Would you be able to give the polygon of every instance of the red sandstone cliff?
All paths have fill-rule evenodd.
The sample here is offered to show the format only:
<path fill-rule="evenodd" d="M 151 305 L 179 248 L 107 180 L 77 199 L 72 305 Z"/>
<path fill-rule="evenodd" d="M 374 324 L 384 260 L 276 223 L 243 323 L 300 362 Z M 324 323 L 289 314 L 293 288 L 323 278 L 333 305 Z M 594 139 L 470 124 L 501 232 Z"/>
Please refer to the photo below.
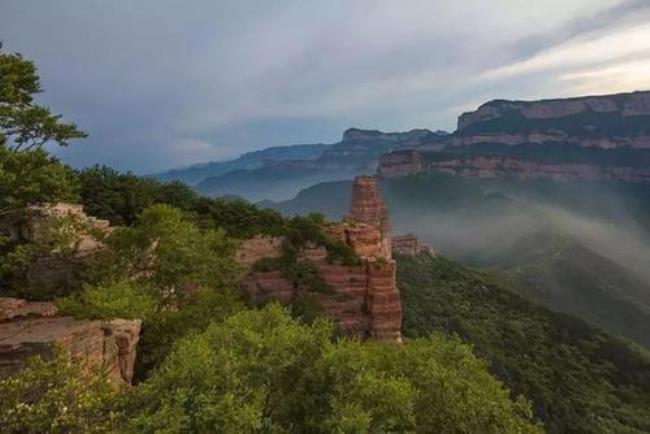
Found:
<path fill-rule="evenodd" d="M 427 253 L 435 256 L 435 251 L 425 243 L 424 243 L 411 233 L 403 235 L 397 235 L 392 238 L 392 248 L 394 253 L 403 256 L 415 256 L 423 253 Z"/>
<path fill-rule="evenodd" d="M 307 293 L 314 297 L 327 315 L 333 318 L 346 333 L 361 337 L 372 337 L 381 341 L 397 343 L 401 342 L 401 321 L 402 315 L 400 297 L 396 284 L 396 265 L 391 256 L 391 235 L 387 212 L 380 195 L 375 179 L 371 177 L 358 177 L 354 182 L 350 213 L 345 222 L 326 225 L 323 230 L 327 236 L 334 240 L 339 240 L 350 246 L 361 259 L 361 264 L 352 266 L 328 262 L 326 249 L 318 246 L 308 246 L 300 252 L 299 260 L 308 261 L 316 266 L 325 283 L 332 289 L 331 293 L 317 292 L 296 285 L 283 276 L 280 271 L 251 272 L 242 280 L 242 285 L 255 303 L 276 300 L 288 303 Z M 251 266 L 262 258 L 280 256 L 282 239 L 270 237 L 256 237 L 242 243 L 236 256 L 243 265 Z"/>
<path fill-rule="evenodd" d="M 66 316 L 57 316 L 57 310 L 53 303 L 38 303 L 12 298 L 0 298 L 0 378 L 7 376 L 21 369 L 29 358 L 36 355 L 51 358 L 55 345 L 61 349 L 71 362 L 82 365 L 85 369 L 102 368 L 108 376 L 118 384 L 131 384 L 136 354 L 136 347 L 139 339 L 141 320 L 130 320 L 116 319 L 109 321 L 97 321 L 79 320 Z"/>

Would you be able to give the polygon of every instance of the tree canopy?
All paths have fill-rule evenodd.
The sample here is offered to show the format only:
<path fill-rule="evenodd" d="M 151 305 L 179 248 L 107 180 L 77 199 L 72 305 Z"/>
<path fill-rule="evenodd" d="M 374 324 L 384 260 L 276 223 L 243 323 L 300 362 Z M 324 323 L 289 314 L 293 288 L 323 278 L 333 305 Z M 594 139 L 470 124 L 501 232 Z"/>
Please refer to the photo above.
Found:
<path fill-rule="evenodd" d="M 14 152 L 27 151 L 38 148 L 51 141 L 66 147 L 72 139 L 85 138 L 87 134 L 77 129 L 75 123 L 65 123 L 61 121 L 62 116 L 52 114 L 49 108 L 38 104 L 34 101 L 34 96 L 42 91 L 40 81 L 35 64 L 31 61 L 23 58 L 20 54 L 4 52 L 0 42 L 0 137 L 0 142 Z"/>

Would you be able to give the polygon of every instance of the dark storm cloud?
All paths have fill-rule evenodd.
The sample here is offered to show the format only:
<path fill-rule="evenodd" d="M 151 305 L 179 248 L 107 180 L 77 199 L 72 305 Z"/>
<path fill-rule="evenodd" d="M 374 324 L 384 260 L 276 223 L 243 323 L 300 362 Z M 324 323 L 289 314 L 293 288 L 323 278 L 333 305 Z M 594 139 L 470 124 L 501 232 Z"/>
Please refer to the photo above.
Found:
<path fill-rule="evenodd" d="M 588 37 L 636 25 L 631 15 L 646 13 L 645 1 L 590 0 L 529 2 L 517 0 L 485 0 L 447 1 L 413 0 L 398 2 L 391 0 L 278 1 L 138 0 L 0 0 L 0 36 L 8 49 L 18 51 L 37 61 L 46 91 L 40 99 L 91 133 L 89 140 L 56 152 L 73 165 L 83 166 L 99 162 L 143 173 L 211 159 L 227 158 L 252 149 L 279 144 L 336 141 L 347 126 L 397 130 L 421 127 L 453 129 L 458 114 L 492 97 L 538 97 L 572 93 L 572 87 L 558 89 L 554 74 L 542 71 L 499 79 L 483 79 L 485 72 L 511 65 L 577 36 Z"/>

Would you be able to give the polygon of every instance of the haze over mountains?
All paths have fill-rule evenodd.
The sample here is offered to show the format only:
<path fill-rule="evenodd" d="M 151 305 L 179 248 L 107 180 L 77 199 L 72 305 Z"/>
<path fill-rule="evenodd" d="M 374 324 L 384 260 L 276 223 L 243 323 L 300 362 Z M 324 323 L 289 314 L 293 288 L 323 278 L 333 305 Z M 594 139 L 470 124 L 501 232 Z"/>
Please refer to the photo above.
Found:
<path fill-rule="evenodd" d="M 343 217 L 348 202 L 349 180 L 355 175 L 378 173 L 397 233 L 413 232 L 442 253 L 478 266 L 498 270 L 505 280 L 515 281 L 530 297 L 559 311 L 571 312 L 649 347 L 650 343 L 644 331 L 650 327 L 650 254 L 650 184 L 650 91 L 614 95 L 537 101 L 491 101 L 459 117 L 458 129 L 451 134 L 420 129 L 398 134 L 349 128 L 338 143 L 329 145 L 301 145 L 263 150 L 253 156 L 273 155 L 271 159 L 256 158 L 254 165 L 245 166 L 253 157 L 249 153 L 237 160 L 158 175 L 164 179 L 186 180 L 202 169 L 206 177 L 194 185 L 203 194 L 240 196 L 291 215 L 317 211 L 335 219 Z"/>
<path fill-rule="evenodd" d="M 0 433 L 267 433 L 650 434 L 650 77 L 650 0 L 452 1 L 197 1 L 190 2 L 70 0 L 64 3 L 9 0 L 0 5 L 0 347 Z"/>
<path fill-rule="evenodd" d="M 436 170 L 484 172 L 506 163 L 513 167 L 506 174 L 521 172 L 525 175 L 555 177 L 564 175 L 577 178 L 620 178 L 628 180 L 639 180 L 650 175 L 645 169 L 650 159 L 650 91 L 614 95 L 537 101 L 532 102 L 497 100 L 483 104 L 474 112 L 464 113 L 459 117 L 458 128 L 454 133 L 416 129 L 402 133 L 385 133 L 375 130 L 347 129 L 338 143 L 276 147 L 245 154 L 236 160 L 220 163 L 212 163 L 169 171 L 154 176 L 161 180 L 180 180 L 195 186 L 199 192 L 209 195 L 238 195 L 253 201 L 264 199 L 276 200 L 292 198 L 300 189 L 319 182 L 350 178 L 355 174 L 374 173 L 381 156 L 391 151 L 406 149 L 425 152 L 440 165 Z M 433 150 L 474 156 L 489 154 L 490 160 L 466 159 L 445 164 L 438 162 L 444 157 Z M 403 154 L 396 170 L 420 170 L 419 161 L 405 161 Z M 517 160 L 522 159 L 548 165 L 540 167 L 521 167 Z M 390 176 L 387 162 L 384 173 Z M 515 161 L 498 158 L 513 157 Z"/>

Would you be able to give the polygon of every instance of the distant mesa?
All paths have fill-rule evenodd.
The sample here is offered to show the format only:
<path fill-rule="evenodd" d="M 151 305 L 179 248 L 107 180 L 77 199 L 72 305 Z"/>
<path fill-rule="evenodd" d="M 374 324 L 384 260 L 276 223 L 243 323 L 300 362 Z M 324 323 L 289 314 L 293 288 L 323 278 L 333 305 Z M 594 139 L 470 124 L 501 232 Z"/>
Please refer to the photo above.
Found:
<path fill-rule="evenodd" d="M 480 143 L 501 143 L 509 145 L 516 145 L 534 143 L 564 143 L 576 146 L 604 148 L 608 149 L 626 147 L 641 149 L 650 149 L 650 90 L 612 95 L 527 101 L 494 100 L 481 105 L 476 111 L 464 113 L 458 118 L 458 128 L 451 143 L 456 146 L 473 145 Z"/>

